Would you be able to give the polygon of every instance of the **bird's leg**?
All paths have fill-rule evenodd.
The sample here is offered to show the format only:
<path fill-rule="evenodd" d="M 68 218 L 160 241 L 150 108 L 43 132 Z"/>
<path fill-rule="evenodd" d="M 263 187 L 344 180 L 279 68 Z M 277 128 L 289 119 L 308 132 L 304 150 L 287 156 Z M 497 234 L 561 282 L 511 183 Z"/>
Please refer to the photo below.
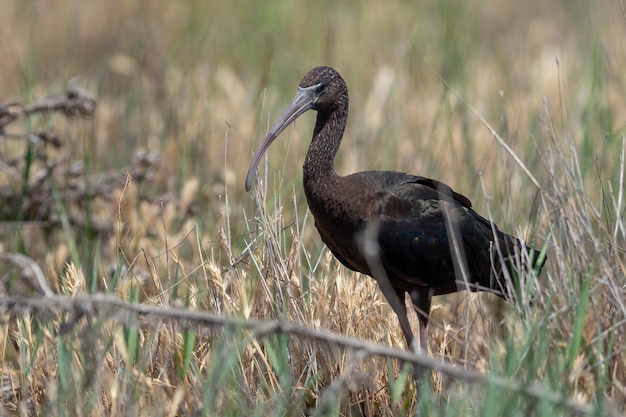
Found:
<path fill-rule="evenodd" d="M 400 326 L 404 334 L 409 350 L 414 353 L 427 352 L 427 351 L 419 346 L 413 334 L 408 317 L 405 299 L 405 291 L 400 289 L 395 288 L 395 294 L 391 294 L 395 300 L 395 303 L 390 300 L 391 297 L 386 295 L 383 289 L 383 293 L 392 307 L 398 318 L 400 323 Z M 412 374 L 415 381 L 422 381 L 424 376 L 424 369 L 416 364 L 413 364 L 413 370 Z M 420 337 L 421 335 L 421 323 L 420 325 Z"/>
<path fill-rule="evenodd" d="M 415 353 L 419 353 L 420 347 L 417 343 L 413 334 L 408 317 L 405 299 L 405 291 L 400 289 L 395 289 L 395 294 L 397 298 L 398 312 L 396 308 L 392 308 L 398 317 L 400 324 L 400 326 L 406 339 L 408 348 Z M 393 307 L 394 304 L 386 297 L 389 304 Z"/>
<path fill-rule="evenodd" d="M 412 352 L 417 353 L 421 350 L 415 341 L 408 317 L 405 299 L 405 291 L 394 288 L 381 261 L 380 254 L 380 249 L 378 241 L 378 232 L 379 224 L 376 220 L 368 223 L 365 228 L 357 239 L 359 249 L 364 256 L 371 271 L 371 275 L 377 282 L 383 294 L 397 316 L 409 348 Z M 422 376 L 421 369 L 417 366 L 413 366 L 413 375 L 416 380 L 420 380 Z"/>
<path fill-rule="evenodd" d="M 418 317 L 419 325 L 420 348 L 424 353 L 428 353 L 427 334 L 427 325 L 428 325 L 431 303 L 432 294 L 430 288 L 424 288 L 422 289 L 414 289 L 409 292 L 409 294 Z"/>
<path fill-rule="evenodd" d="M 382 282 L 377 280 L 382 292 L 398 318 L 402 330 L 408 345 L 409 350 L 414 353 L 420 353 L 421 349 L 416 340 L 413 334 L 408 317 L 405 299 L 405 291 L 399 289 L 393 288 L 385 275 L 384 274 L 385 281 Z M 414 363 L 412 372 L 413 378 L 417 381 L 421 381 L 423 378 L 423 368 Z M 420 325 L 420 335 L 421 333 L 421 323 Z"/>
<path fill-rule="evenodd" d="M 379 221 L 370 221 L 356 239 L 360 251 L 365 258 L 371 272 L 371 276 L 375 279 L 387 301 L 396 314 L 410 350 L 416 353 L 420 350 L 415 341 L 408 318 L 405 300 L 405 291 L 394 288 L 381 261 L 381 253 L 378 241 Z"/>

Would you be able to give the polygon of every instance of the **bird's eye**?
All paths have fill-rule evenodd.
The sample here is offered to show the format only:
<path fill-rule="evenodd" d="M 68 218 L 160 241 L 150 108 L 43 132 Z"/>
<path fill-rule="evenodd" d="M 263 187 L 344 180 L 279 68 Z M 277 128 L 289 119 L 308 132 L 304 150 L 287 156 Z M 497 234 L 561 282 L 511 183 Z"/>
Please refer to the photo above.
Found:
<path fill-rule="evenodd" d="M 325 89 L 325 85 L 323 83 L 319 83 L 312 86 L 317 95 L 321 94 L 324 90 Z"/>

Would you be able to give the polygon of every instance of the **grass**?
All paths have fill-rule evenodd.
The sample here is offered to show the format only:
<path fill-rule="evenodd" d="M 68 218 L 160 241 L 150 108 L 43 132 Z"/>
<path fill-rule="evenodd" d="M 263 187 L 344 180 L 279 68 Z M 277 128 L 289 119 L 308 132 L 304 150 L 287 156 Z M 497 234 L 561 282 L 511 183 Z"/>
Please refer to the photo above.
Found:
<path fill-rule="evenodd" d="M 257 2 L 66 2 L 53 8 L 41 3 L 6 0 L 1 8 L 0 119 L 0 223 L 2 415 L 222 415 L 226 416 L 327 415 L 521 416 L 618 415 L 626 412 L 624 253 L 624 142 L 626 129 L 623 34 L 625 16 L 621 3 L 576 1 L 526 2 L 363 2 L 360 8 L 341 3 Z M 301 168 L 314 116 L 303 117 L 272 146 L 252 194 L 243 192 L 243 179 L 253 151 L 268 126 L 290 100 L 303 73 L 319 63 L 338 67 L 350 88 L 351 116 L 335 168 L 342 174 L 368 169 L 395 169 L 440 179 L 471 199 L 478 212 L 491 217 L 503 229 L 546 249 L 549 260 L 540 278 L 526 277 L 519 299 L 507 304 L 487 294 L 459 294 L 435 298 L 429 334 L 430 377 L 418 386 L 401 369 L 404 343 L 397 321 L 372 279 L 345 270 L 321 244 L 301 191 Z M 95 113 L 69 118 L 65 112 L 34 112 L 4 125 L 2 119 L 34 104 L 71 100 L 67 92 L 86 91 L 95 96 Z M 97 292 L 125 302 L 99 304 Z M 188 311 L 216 315 L 189 319 Z M 508 152 L 484 122 L 511 148 Z"/>

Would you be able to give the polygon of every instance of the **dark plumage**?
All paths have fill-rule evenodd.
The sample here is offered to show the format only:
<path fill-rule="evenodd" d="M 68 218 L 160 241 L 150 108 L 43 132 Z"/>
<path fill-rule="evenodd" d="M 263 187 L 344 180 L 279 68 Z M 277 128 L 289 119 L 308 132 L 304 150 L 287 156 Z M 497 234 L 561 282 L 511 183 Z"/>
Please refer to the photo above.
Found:
<path fill-rule="evenodd" d="M 411 350 L 426 349 L 426 329 L 432 296 L 468 289 L 490 291 L 506 299 L 509 291 L 506 276 L 516 274 L 516 267 L 541 269 L 545 261 L 515 238 L 499 231 L 496 225 L 479 215 L 472 209 L 470 200 L 454 191 L 446 185 L 428 178 L 390 171 L 365 171 L 342 177 L 334 173 L 334 161 L 346 124 L 348 113 L 348 92 L 344 81 L 337 71 L 329 67 L 317 67 L 308 72 L 302 80 L 295 98 L 269 132 L 254 157 L 246 178 L 246 190 L 250 189 L 256 168 L 262 155 L 280 132 L 307 110 L 318 110 L 317 119 L 312 139 L 303 167 L 304 188 L 310 210 L 322 239 L 338 260 L 348 268 L 372 276 L 379 284 L 386 298 L 399 318 L 402 329 Z M 408 322 L 405 302 L 405 293 L 409 294 L 419 317 L 420 327 L 420 347 L 416 343 Z"/>

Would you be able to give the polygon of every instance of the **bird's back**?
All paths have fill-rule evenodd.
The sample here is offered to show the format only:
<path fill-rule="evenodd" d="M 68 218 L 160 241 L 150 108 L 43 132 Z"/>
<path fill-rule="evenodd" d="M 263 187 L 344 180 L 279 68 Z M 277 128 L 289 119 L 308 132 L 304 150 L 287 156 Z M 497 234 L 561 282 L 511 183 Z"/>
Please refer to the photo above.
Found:
<path fill-rule="evenodd" d="M 496 225 L 479 215 L 472 209 L 470 200 L 454 191 L 445 184 L 423 177 L 388 171 L 367 171 L 339 178 L 338 189 L 324 203 L 308 200 L 323 240 L 338 259 L 349 268 L 370 275 L 371 262 L 381 262 L 394 288 L 410 291 L 416 287 L 430 287 L 433 295 L 450 293 L 466 289 L 492 291 L 506 298 L 508 292 L 506 275 L 515 276 L 519 268 L 536 267 L 538 252 L 528 258 L 529 249 L 516 238 L 499 231 Z M 360 240 L 373 236 L 364 232 L 367 227 L 375 227 L 379 259 L 365 259 Z"/>

